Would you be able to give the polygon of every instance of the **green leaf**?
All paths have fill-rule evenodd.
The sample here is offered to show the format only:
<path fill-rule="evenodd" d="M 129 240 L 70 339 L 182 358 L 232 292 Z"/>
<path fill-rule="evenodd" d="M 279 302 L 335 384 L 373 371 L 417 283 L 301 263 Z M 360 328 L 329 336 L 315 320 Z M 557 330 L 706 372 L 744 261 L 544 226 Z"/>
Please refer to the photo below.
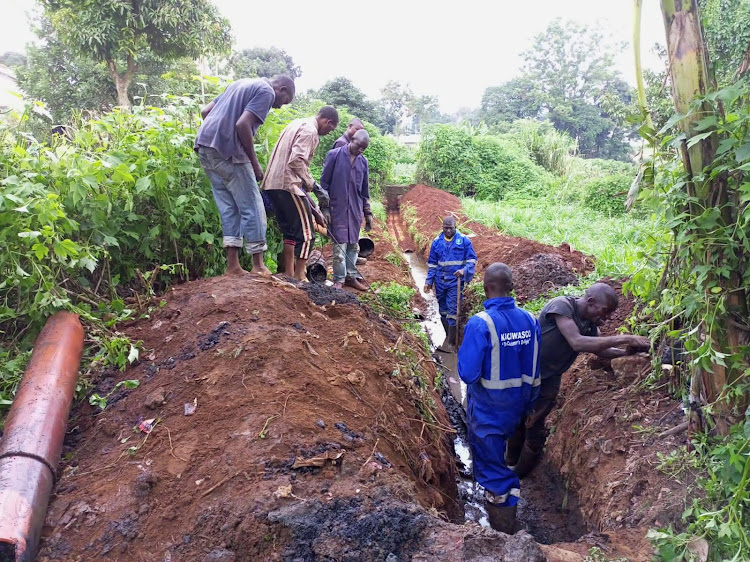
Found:
<path fill-rule="evenodd" d="M 715 132 L 713 130 L 708 132 L 699 134 L 692 137 L 687 141 L 687 148 L 690 148 L 699 142 L 707 138 Z"/>
<path fill-rule="evenodd" d="M 735 158 L 737 162 L 742 162 L 750 158 L 750 143 L 746 143 L 740 147 L 735 151 Z"/>
<path fill-rule="evenodd" d="M 151 185 L 151 180 L 149 176 L 145 176 L 138 179 L 135 184 L 135 192 L 139 194 L 149 189 Z"/>
<path fill-rule="evenodd" d="M 44 259 L 49 253 L 49 249 L 46 245 L 39 243 L 35 243 L 32 248 L 38 260 Z"/>

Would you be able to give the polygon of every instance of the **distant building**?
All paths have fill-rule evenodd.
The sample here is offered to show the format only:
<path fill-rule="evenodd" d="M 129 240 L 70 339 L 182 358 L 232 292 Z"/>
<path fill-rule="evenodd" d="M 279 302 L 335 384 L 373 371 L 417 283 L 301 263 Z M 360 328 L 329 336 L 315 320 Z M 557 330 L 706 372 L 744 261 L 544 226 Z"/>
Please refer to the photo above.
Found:
<path fill-rule="evenodd" d="M 418 146 L 421 140 L 421 134 L 402 134 L 397 137 L 397 141 L 404 145 L 412 147 L 413 146 Z"/>
<path fill-rule="evenodd" d="M 24 100 L 18 95 L 23 94 L 17 84 L 15 73 L 7 66 L 0 64 L 0 112 L 5 112 L 11 109 L 23 111 L 24 107 Z"/>

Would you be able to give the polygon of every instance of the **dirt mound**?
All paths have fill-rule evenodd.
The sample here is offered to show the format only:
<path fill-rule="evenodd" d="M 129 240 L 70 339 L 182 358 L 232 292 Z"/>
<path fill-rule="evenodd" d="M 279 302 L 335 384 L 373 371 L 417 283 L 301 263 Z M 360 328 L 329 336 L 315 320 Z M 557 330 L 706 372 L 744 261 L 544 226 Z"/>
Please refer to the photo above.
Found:
<path fill-rule="evenodd" d="M 410 221 L 408 211 L 402 214 L 407 221 L 407 227 L 423 253 L 428 252 L 430 243 L 441 230 L 443 217 L 452 214 L 457 217 L 459 230 L 470 236 L 478 258 L 477 273 L 494 262 L 504 262 L 515 270 L 518 266 L 540 254 L 557 257 L 548 259 L 554 259 L 556 271 L 564 270 L 572 274 L 584 275 L 593 270 L 594 259 L 578 251 L 573 250 L 566 244 L 554 247 L 526 239 L 502 235 L 495 230 L 467 219 L 461 212 L 461 204 L 458 197 L 438 189 L 422 185 L 417 185 L 408 191 L 400 200 L 401 207 L 414 207 L 416 218 Z M 516 282 L 516 290 L 530 299 L 536 298 L 542 294 L 533 286 L 527 287 Z M 531 285 L 540 285 L 535 279 Z"/>
<path fill-rule="evenodd" d="M 579 278 L 568 266 L 561 256 L 557 254 L 537 254 L 513 267 L 513 279 L 516 290 L 516 296 L 518 301 L 532 300 L 553 290 L 570 285 L 578 285 Z"/>
<path fill-rule="evenodd" d="M 360 306 L 351 304 L 315 305 L 302 290 L 285 281 L 253 277 L 238 279 L 223 277 L 192 282 L 171 290 L 161 311 L 125 329 L 128 336 L 143 342 L 142 361 L 116 378 L 141 380 L 138 389 L 120 392 L 103 413 L 81 404 L 71 420 L 63 469 L 48 514 L 40 559 L 71 560 L 226 560 L 285 559 L 319 547 L 318 536 L 348 544 L 347 550 L 378 553 L 355 557 L 359 560 L 382 560 L 391 553 L 399 559 L 413 551 L 423 531 L 427 508 L 451 518 L 461 514 L 456 502 L 455 471 L 450 446 L 450 422 L 432 386 L 436 371 L 415 340 Z M 372 525 L 396 516 L 393 532 L 362 537 L 368 518 Z M 317 506 L 311 523 L 296 523 L 305 517 L 285 506 Z"/>

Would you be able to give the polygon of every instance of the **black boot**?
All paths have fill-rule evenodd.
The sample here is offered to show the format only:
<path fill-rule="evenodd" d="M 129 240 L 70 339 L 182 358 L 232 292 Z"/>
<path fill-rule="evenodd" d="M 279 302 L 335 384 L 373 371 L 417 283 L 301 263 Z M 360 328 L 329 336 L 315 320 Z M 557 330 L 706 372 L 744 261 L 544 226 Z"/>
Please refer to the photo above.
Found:
<path fill-rule="evenodd" d="M 523 419 L 520 426 L 508 440 L 506 445 L 505 458 L 506 466 L 511 467 L 515 465 L 518 461 L 525 441 L 525 419 Z"/>
<path fill-rule="evenodd" d="M 436 349 L 442 352 L 449 353 L 453 353 L 456 351 L 456 347 L 455 342 L 456 342 L 457 326 L 448 326 L 444 343 Z"/>
<path fill-rule="evenodd" d="M 541 456 L 541 451 L 535 453 L 525 442 L 520 455 L 516 464 L 511 467 L 518 477 L 522 479 L 530 473 L 536 466 Z"/>
<path fill-rule="evenodd" d="M 515 532 L 516 517 L 517 505 L 511 506 L 499 506 L 487 501 L 486 506 L 489 522 L 492 529 L 511 535 Z"/>

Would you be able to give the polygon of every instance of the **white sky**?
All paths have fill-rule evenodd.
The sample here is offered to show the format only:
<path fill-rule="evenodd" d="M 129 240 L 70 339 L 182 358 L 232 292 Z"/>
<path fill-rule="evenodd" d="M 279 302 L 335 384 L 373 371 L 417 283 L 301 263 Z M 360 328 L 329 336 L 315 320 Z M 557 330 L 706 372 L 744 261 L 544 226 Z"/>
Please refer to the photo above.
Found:
<path fill-rule="evenodd" d="M 462 107 L 478 107 L 484 88 L 499 84 L 519 74 L 520 55 L 551 20 L 559 17 L 598 27 L 615 40 L 629 43 L 616 62 L 624 79 L 634 85 L 634 70 L 632 46 L 633 0 L 544 0 L 491 2 L 487 0 L 463 0 L 449 3 L 439 0 L 382 0 L 333 4 L 298 0 L 283 2 L 251 2 L 247 0 L 214 0 L 223 15 L 230 20 L 237 49 L 259 46 L 276 46 L 285 50 L 303 70 L 303 76 L 298 81 L 298 90 L 317 88 L 334 76 L 346 76 L 372 99 L 378 98 L 380 90 L 389 79 L 408 83 L 417 95 L 438 95 L 443 112 L 453 112 Z M 2 0 L 2 17 L 0 21 L 0 53 L 10 50 L 20 50 L 33 38 L 26 14 L 36 6 L 35 0 Z M 642 35 L 644 65 L 655 68 L 659 63 L 650 51 L 655 42 L 664 43 L 664 29 L 657 0 L 644 0 Z"/>

